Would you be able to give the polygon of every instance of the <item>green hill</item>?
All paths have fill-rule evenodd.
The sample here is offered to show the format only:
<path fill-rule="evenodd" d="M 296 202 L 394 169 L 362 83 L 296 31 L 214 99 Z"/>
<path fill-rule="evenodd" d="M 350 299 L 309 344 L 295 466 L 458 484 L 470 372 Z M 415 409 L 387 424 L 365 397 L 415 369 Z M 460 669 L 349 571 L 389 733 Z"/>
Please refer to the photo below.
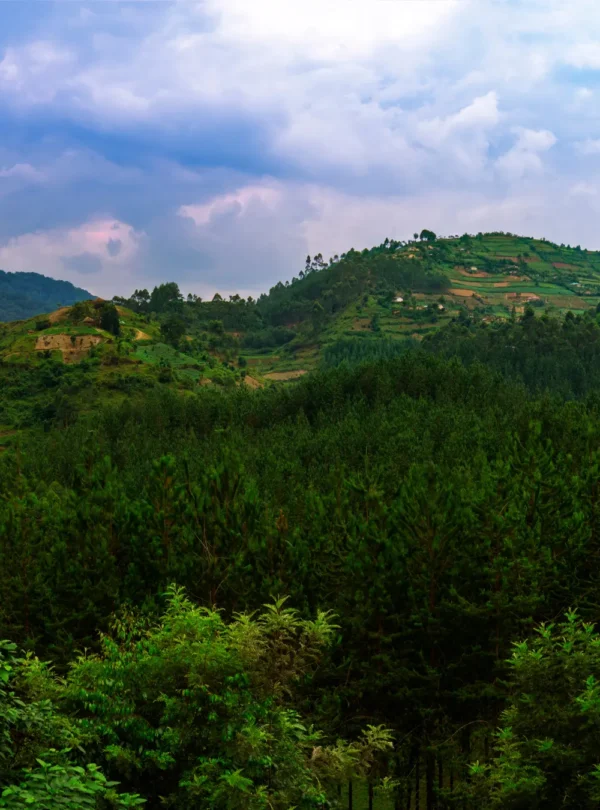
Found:
<path fill-rule="evenodd" d="M 157 386 L 168 386 L 186 394 L 209 384 L 218 389 L 245 385 L 255 388 L 297 379 L 320 365 L 332 366 L 392 358 L 418 346 L 428 352 L 461 359 L 464 363 L 483 362 L 537 390 L 558 390 L 566 396 L 578 396 L 593 389 L 600 378 L 600 332 L 595 313 L 600 299 L 600 254 L 531 238 L 495 233 L 441 239 L 423 230 L 421 238 L 406 243 L 387 240 L 370 250 L 352 251 L 326 262 L 322 257 L 308 258 L 304 269 L 289 282 L 281 282 L 257 299 L 215 295 L 211 301 L 183 295 L 173 281 L 108 302 L 87 300 L 58 308 L 46 315 L 0 325 L 0 368 L 6 393 L 0 406 L 0 430 L 6 434 L 39 421 L 69 423 L 77 412 L 90 410 L 105 400 L 118 400 Z"/>
<path fill-rule="evenodd" d="M 385 240 L 381 245 L 360 252 L 353 250 L 324 262 L 322 256 L 308 257 L 305 268 L 289 282 L 280 282 L 256 301 L 235 295 L 226 300 L 217 295 L 211 302 L 191 296 L 184 300 L 175 285 L 162 285 L 150 294 L 141 290 L 121 303 L 151 318 L 162 319 L 176 315 L 184 321 L 186 331 L 231 362 L 239 358 L 257 373 L 282 375 L 311 369 L 342 340 L 377 341 L 376 353 L 387 352 L 380 340 L 410 342 L 419 341 L 459 318 L 473 322 L 500 323 L 522 315 L 528 306 L 556 317 L 593 310 L 600 300 L 600 253 L 504 233 L 494 233 L 438 239 L 429 231 L 422 231 L 422 238 L 406 242 Z"/>
<path fill-rule="evenodd" d="M 48 312 L 60 306 L 67 306 L 92 297 L 90 293 L 66 281 L 56 280 L 37 273 L 13 273 L 0 270 L 0 320 L 4 322 L 30 318 L 38 314 Z"/>
<path fill-rule="evenodd" d="M 600 426 L 600 316 L 597 253 L 504 234 L 438 239 L 425 230 L 420 239 L 308 262 L 301 275 L 258 299 L 183 297 L 174 282 L 135 292 L 128 300 L 85 300 L 0 328 L 0 640 L 0 807 L 249 808 L 514 810 L 524 808 L 598 810 L 600 635 L 592 628 L 598 617 Z"/>

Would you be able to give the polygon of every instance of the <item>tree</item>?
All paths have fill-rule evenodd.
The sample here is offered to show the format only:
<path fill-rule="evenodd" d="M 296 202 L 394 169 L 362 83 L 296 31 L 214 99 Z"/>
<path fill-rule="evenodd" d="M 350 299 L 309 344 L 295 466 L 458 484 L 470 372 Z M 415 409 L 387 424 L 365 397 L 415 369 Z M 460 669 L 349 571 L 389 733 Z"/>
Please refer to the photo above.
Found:
<path fill-rule="evenodd" d="M 98 766 L 87 762 L 82 747 L 86 737 L 76 720 L 58 713 L 53 698 L 60 692 L 60 684 L 52 679 L 49 669 L 32 657 L 18 658 L 16 644 L 0 640 L 0 809 L 13 810 L 29 806 L 41 810 L 97 808 L 101 799 L 104 807 L 123 810 L 145 804 L 141 797 L 131 794 L 119 794 L 115 789 L 119 783 L 107 780 Z M 75 758 L 79 752 L 83 766 Z"/>
<path fill-rule="evenodd" d="M 154 288 L 151 295 L 148 307 L 151 312 L 161 313 L 170 310 L 177 310 L 180 308 L 183 298 L 176 282 L 169 282 L 160 285 Z"/>
<path fill-rule="evenodd" d="M 147 312 L 150 304 L 150 295 L 147 289 L 136 290 L 136 288 L 131 298 L 131 304 L 133 304 L 132 308 L 137 311 L 142 312 Z"/>
<path fill-rule="evenodd" d="M 185 321 L 180 317 L 176 315 L 171 315 L 160 325 L 161 335 L 166 342 L 176 347 L 185 333 L 186 329 Z"/>
<path fill-rule="evenodd" d="M 105 330 L 116 336 L 120 336 L 120 324 L 118 311 L 115 305 L 109 302 L 107 302 L 102 305 L 100 312 L 100 327 Z"/>
<path fill-rule="evenodd" d="M 82 726 L 101 741 L 109 771 L 121 775 L 128 785 L 139 785 L 139 792 L 149 798 L 160 797 L 167 806 L 216 810 L 323 806 L 328 785 L 354 771 L 367 772 L 375 756 L 391 749 L 390 734 L 383 728 L 369 727 L 354 744 L 325 745 L 319 732 L 306 726 L 296 708 L 297 685 L 312 676 L 325 648 L 335 639 L 335 626 L 329 613 L 320 612 L 314 620 L 304 620 L 280 598 L 256 616 L 242 614 L 228 624 L 217 610 L 196 607 L 179 588 L 170 588 L 165 616 L 154 625 L 126 614 L 115 620 L 111 635 L 104 638 L 100 654 L 81 659 L 71 672 L 66 690 L 66 704 L 81 718 Z"/>
<path fill-rule="evenodd" d="M 559 625 L 541 624 L 533 638 L 516 644 L 509 665 L 510 704 L 503 714 L 492 764 L 488 767 L 477 764 L 471 767 L 475 779 L 471 797 L 473 806 L 491 808 L 536 808 L 540 810 L 553 810 L 559 806 L 565 810 L 597 810 L 600 800 L 600 636 L 592 624 L 582 622 L 573 610 Z"/>
<path fill-rule="evenodd" d="M 435 241 L 437 237 L 435 233 L 430 230 L 425 229 L 421 231 L 419 238 L 424 241 L 431 242 Z"/>

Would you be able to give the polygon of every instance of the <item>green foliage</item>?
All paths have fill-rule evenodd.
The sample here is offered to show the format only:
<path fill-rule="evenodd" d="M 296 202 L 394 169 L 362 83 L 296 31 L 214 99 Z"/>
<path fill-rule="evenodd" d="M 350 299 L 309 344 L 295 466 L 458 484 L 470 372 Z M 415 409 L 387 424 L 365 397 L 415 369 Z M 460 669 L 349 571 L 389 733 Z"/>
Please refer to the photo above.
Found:
<path fill-rule="evenodd" d="M 144 798 L 131 794 L 118 794 L 115 789 L 119 783 L 107 780 L 97 766 L 90 764 L 86 766 L 64 765 L 54 764 L 38 759 L 36 768 L 25 771 L 22 781 L 18 784 L 11 785 L 5 788 L 0 795 L 0 808 L 14 809 L 28 807 L 34 810 L 77 810 L 107 808 L 122 810 L 141 806 L 145 804 Z"/>
<path fill-rule="evenodd" d="M 36 273 L 27 273 L 21 272 L 13 273 L 0 270 L 0 321 L 11 321 L 21 319 L 31 318 L 39 314 L 54 311 L 57 307 L 71 305 L 78 301 L 91 298 L 91 293 L 76 287 L 69 282 L 52 279 Z"/>
<path fill-rule="evenodd" d="M 109 302 L 104 302 L 100 310 L 99 317 L 100 327 L 105 330 L 116 336 L 120 336 L 120 328 L 119 315 L 116 306 Z"/>
<path fill-rule="evenodd" d="M 118 782 L 108 781 L 97 766 L 89 762 L 81 766 L 76 757 L 83 752 L 82 744 L 86 739 L 76 720 L 58 712 L 53 699 L 60 696 L 61 683 L 52 680 L 49 670 L 33 658 L 18 658 L 16 644 L 0 641 L 0 808 L 20 808 L 27 806 L 41 810 L 92 808 L 112 808 L 122 810 L 143 804 L 144 800 L 133 794 L 117 793 Z"/>
<path fill-rule="evenodd" d="M 452 324 L 425 338 L 422 345 L 426 350 L 447 357 L 458 357 L 466 364 L 483 363 L 496 369 L 508 378 L 523 381 L 531 391 L 538 393 L 549 391 L 567 398 L 580 398 L 600 389 L 600 327 L 595 318 L 567 313 L 563 321 L 545 316 L 536 317 L 533 309 L 528 309 L 521 319 L 497 324 L 477 326 L 467 318 L 458 323 Z"/>
<path fill-rule="evenodd" d="M 96 314 L 96 309 L 92 300 L 85 300 L 74 304 L 71 308 L 69 314 L 69 318 L 74 324 L 82 321 L 87 317 L 94 317 Z"/>
<path fill-rule="evenodd" d="M 596 808 L 600 799 L 600 688 L 600 636 L 591 624 L 582 622 L 575 612 L 570 612 L 562 623 L 541 625 L 531 639 L 516 643 L 509 664 L 510 705 L 501 716 L 502 727 L 498 733 L 494 758 L 489 766 L 473 765 L 474 784 L 472 789 L 474 806 L 496 808 L 535 808 L 551 810 L 558 806 L 567 810 Z"/>
<path fill-rule="evenodd" d="M 176 347 L 186 331 L 186 325 L 184 320 L 180 316 L 174 315 L 170 315 L 161 325 L 161 336 L 166 342 Z"/>
<path fill-rule="evenodd" d="M 597 805 L 596 635 L 575 618 L 535 635 L 533 628 L 576 606 L 583 621 L 597 618 L 600 454 L 600 329 L 595 311 L 573 305 L 565 316 L 535 313 L 541 305 L 496 308 L 484 303 L 497 278 L 524 273 L 540 298 L 559 287 L 567 304 L 580 300 L 568 286 L 594 273 L 592 255 L 499 233 L 450 240 L 421 234 L 421 240 L 407 245 L 387 239 L 372 250 L 309 259 L 298 277 L 258 299 L 182 297 L 176 284 L 133 293 L 120 340 L 107 341 L 79 364 L 64 364 L 35 351 L 34 322 L 2 326 L 0 337 L 0 634 L 52 660 L 63 681 L 31 657 L 16 660 L 15 648 L 3 648 L 0 669 L 0 775 L 9 807 L 32 797 L 42 807 L 53 789 L 64 805 L 131 806 L 143 796 L 151 807 L 335 807 L 338 784 L 354 777 L 356 795 L 374 796 L 375 807 L 540 807 Z M 321 365 L 289 386 L 265 381 L 258 391 L 239 384 L 247 363 L 240 347 L 256 349 L 251 365 L 266 358 L 276 370 Z M 85 302 L 47 332 L 73 337 L 94 333 L 103 302 Z M 458 272 L 479 298 L 460 304 L 448 285 Z M 94 325 L 75 325 L 91 308 Z M 337 618 L 312 620 L 321 609 Z M 381 777 L 389 795 L 374 792 Z M 271 599 L 289 593 L 289 604 Z M 405 337 L 419 329 L 420 342 Z"/>
<path fill-rule="evenodd" d="M 159 313 L 177 311 L 181 308 L 182 298 L 178 285 L 174 282 L 169 282 L 160 285 L 154 288 L 150 296 L 147 309 L 151 312 Z M 138 291 L 138 299 L 143 300 Z"/>
<path fill-rule="evenodd" d="M 159 794 L 169 807 L 226 808 L 278 808 L 323 806 L 325 782 L 362 769 L 367 772 L 376 753 L 391 748 L 389 731 L 370 727 L 356 744 L 321 745 L 321 735 L 304 724 L 295 709 L 293 697 L 299 685 L 313 674 L 325 646 L 332 642 L 336 628 L 329 614 L 320 612 L 315 620 L 304 620 L 280 598 L 258 615 L 241 614 L 228 624 L 217 610 L 195 607 L 178 588 L 169 590 L 166 613 L 157 625 L 127 614 L 114 621 L 112 634 L 103 638 L 99 655 L 82 657 L 70 672 L 64 698 L 88 735 L 97 740 L 108 768 L 150 800 Z"/>

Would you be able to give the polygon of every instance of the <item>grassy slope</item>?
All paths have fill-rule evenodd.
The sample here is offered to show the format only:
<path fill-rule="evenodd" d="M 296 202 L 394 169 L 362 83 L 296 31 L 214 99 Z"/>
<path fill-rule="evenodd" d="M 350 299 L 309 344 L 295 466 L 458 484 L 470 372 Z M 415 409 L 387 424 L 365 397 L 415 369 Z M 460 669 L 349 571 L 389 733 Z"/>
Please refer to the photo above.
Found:
<path fill-rule="evenodd" d="M 0 325 L 0 389 L 4 394 L 0 399 L 0 452 L 16 442 L 20 431 L 14 428 L 27 427 L 35 410 L 46 406 L 60 389 L 52 380 L 47 385 L 39 381 L 48 375 L 47 358 L 67 364 L 69 373 L 60 382 L 76 412 L 90 411 L 103 401 L 124 399 L 151 386 L 163 384 L 179 389 L 184 394 L 209 381 L 235 385 L 236 376 L 216 358 L 207 363 L 200 358 L 179 351 L 161 341 L 160 326 L 125 308 L 118 307 L 122 335 L 118 339 L 94 325 L 73 322 L 68 308 L 30 319 Z M 43 351 L 35 349 L 39 339 L 44 337 L 60 339 L 66 348 L 65 353 L 58 349 Z M 80 338 L 98 337 L 99 342 L 91 349 L 70 356 L 70 349 L 77 349 Z M 49 318 L 53 321 L 46 329 L 36 329 L 36 324 Z"/>
<path fill-rule="evenodd" d="M 299 327 L 299 337 L 288 347 L 264 351 L 249 349 L 238 352 L 247 359 L 249 374 L 267 383 L 271 372 L 308 370 L 317 364 L 324 348 L 342 338 L 357 337 L 367 340 L 383 337 L 396 340 L 419 338 L 443 325 L 466 309 L 488 319 L 509 317 L 513 306 L 521 312 L 530 296 L 537 296 L 539 303 L 550 312 L 582 311 L 595 306 L 600 300 L 600 252 L 580 251 L 525 237 L 487 235 L 466 245 L 458 239 L 440 239 L 436 244 L 412 243 L 398 249 L 398 256 L 441 271 L 448 277 L 448 290 L 444 295 L 444 308 L 433 320 L 425 308 L 438 303 L 440 294 L 415 293 L 410 304 L 387 304 L 373 294 L 357 297 L 315 334 L 306 324 Z M 187 380 L 187 386 L 222 376 L 223 370 L 219 354 L 215 353 L 214 368 L 161 342 L 159 325 L 127 309 L 119 307 L 122 335 L 118 368 L 101 362 L 97 371 L 97 381 L 110 386 L 117 375 L 156 375 L 158 366 L 172 366 L 179 384 Z M 40 354 L 34 349 L 40 335 L 98 335 L 102 339 L 95 353 L 101 358 L 116 349 L 113 337 L 94 326 L 69 322 L 68 311 L 46 330 L 36 331 L 35 324 L 43 316 L 0 326 L 0 359 L 6 363 L 30 366 L 40 362 Z M 379 322 L 379 331 L 374 333 L 371 326 L 374 316 Z M 407 290 L 398 290 L 397 294 L 407 297 Z M 53 357 L 61 359 L 61 353 L 55 350 Z"/>
<path fill-rule="evenodd" d="M 577 250 L 526 237 L 495 235 L 486 235 L 481 239 L 473 239 L 467 247 L 457 239 L 441 239 L 433 246 L 422 243 L 412 243 L 400 249 L 399 256 L 412 255 L 415 262 L 430 261 L 449 278 L 449 291 L 444 294 L 445 312 L 439 312 L 434 323 L 418 318 L 427 306 L 438 302 L 439 295 L 415 294 L 413 306 L 394 305 L 390 307 L 381 305 L 373 295 L 369 295 L 367 302 L 354 301 L 327 324 L 323 330 L 311 340 L 302 340 L 302 349 L 292 353 L 278 351 L 259 353 L 254 351 L 243 352 L 250 365 L 265 372 L 310 368 L 316 364 L 324 348 L 342 338 L 362 336 L 365 340 L 383 336 L 392 339 L 420 338 L 448 322 L 465 309 L 490 320 L 509 318 L 514 305 L 517 314 L 523 311 L 530 295 L 539 298 L 538 305 L 557 315 L 570 311 L 580 312 L 593 307 L 600 301 L 600 252 Z M 373 316 L 378 316 L 380 331 L 375 335 L 370 326 Z M 445 256 L 439 256 L 438 243 L 445 247 Z M 406 295 L 406 290 L 397 290 L 399 295 Z"/>

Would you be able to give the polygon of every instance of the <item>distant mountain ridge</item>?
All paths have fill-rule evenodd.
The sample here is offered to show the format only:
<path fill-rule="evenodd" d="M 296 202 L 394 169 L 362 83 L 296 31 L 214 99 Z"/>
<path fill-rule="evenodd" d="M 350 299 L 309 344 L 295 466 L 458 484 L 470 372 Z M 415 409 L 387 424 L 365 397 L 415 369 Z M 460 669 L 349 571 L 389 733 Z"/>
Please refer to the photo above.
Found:
<path fill-rule="evenodd" d="M 5 322 L 30 318 L 36 315 L 50 312 L 61 306 L 68 306 L 93 297 L 89 292 L 66 281 L 53 279 L 34 272 L 7 272 L 0 270 L 0 321 Z"/>

